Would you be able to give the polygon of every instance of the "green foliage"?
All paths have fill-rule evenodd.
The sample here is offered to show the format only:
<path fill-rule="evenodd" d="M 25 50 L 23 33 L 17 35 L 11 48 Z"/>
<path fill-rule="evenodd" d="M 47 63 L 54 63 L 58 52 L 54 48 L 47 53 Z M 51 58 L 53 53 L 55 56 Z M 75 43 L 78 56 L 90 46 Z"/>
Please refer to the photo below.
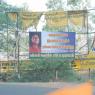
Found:
<path fill-rule="evenodd" d="M 7 41 L 4 34 L 0 33 L 0 52 L 3 51 L 7 51 L 7 42 L 5 41 Z"/>
<path fill-rule="evenodd" d="M 11 52 L 13 52 L 14 46 L 16 43 L 16 38 L 18 37 L 14 37 L 17 35 L 15 35 L 17 27 L 17 22 L 12 20 L 12 19 L 8 17 L 7 13 L 10 12 L 18 12 L 22 10 L 24 8 L 19 8 L 6 4 L 8 3 L 2 2 L 1 1 L 0 8 L 0 12 L 1 10 L 0 15 L 0 51 L 8 52 L 6 51 Z M 18 27 L 19 26 L 18 28 L 21 29 L 21 26 L 20 19 L 18 25 L 19 23 Z"/>
<path fill-rule="evenodd" d="M 75 9 L 76 8 L 80 9 L 81 7 L 80 6 L 84 4 L 82 3 L 86 3 L 86 1 L 84 2 L 81 0 L 67 0 L 67 5 L 66 5 L 66 1 L 64 0 L 48 0 L 47 4 L 46 5 L 49 10 L 62 10 L 66 9 L 66 6 L 68 7 L 69 5 L 71 9 Z"/>
<path fill-rule="evenodd" d="M 81 0 L 68 0 L 68 3 L 69 5 L 78 6 L 78 4 L 79 4 Z"/>
<path fill-rule="evenodd" d="M 47 4 L 46 5 L 49 10 L 63 10 L 64 9 L 63 4 L 65 4 L 61 1 L 63 0 L 48 0 Z"/>
<path fill-rule="evenodd" d="M 20 46 L 20 50 L 23 52 L 28 52 L 29 42 L 29 37 L 26 32 L 26 34 L 22 33 L 25 35 L 21 35 L 20 38 L 19 43 L 21 43 Z"/>
<path fill-rule="evenodd" d="M 71 81 L 73 81 L 78 79 L 78 75 L 77 77 L 75 72 L 74 74 L 74 72 L 70 66 L 70 62 L 68 60 L 66 61 L 58 59 L 52 59 L 46 58 L 44 59 L 31 59 L 31 62 L 29 63 L 26 62 L 26 63 L 21 62 L 20 71 L 21 69 L 20 74 L 21 72 L 21 77 L 20 81 L 27 82 L 32 81 L 32 82 L 34 81 L 36 82 L 39 81 L 41 82 L 46 81 L 44 82 L 49 81 L 56 81 L 56 71 L 58 71 L 58 81 L 68 81 L 66 80 Z"/>

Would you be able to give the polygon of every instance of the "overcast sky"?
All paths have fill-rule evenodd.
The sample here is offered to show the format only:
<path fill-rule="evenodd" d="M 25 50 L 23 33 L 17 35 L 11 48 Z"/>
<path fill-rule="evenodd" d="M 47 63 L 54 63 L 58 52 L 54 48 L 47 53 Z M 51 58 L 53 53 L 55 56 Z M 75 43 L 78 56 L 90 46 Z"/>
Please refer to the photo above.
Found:
<path fill-rule="evenodd" d="M 48 0 L 3 0 L 9 4 L 11 4 L 11 5 L 20 7 L 24 5 L 27 7 L 28 7 L 29 10 L 34 11 L 46 11 L 47 10 L 46 5 L 45 5 Z M 88 1 L 88 4 L 91 4 L 91 8 L 95 8 L 95 0 L 82 0 L 84 1 Z"/>
<path fill-rule="evenodd" d="M 37 11 L 46 11 L 47 9 L 45 4 L 47 0 L 5 0 L 5 2 L 9 3 L 7 4 L 11 4 L 11 5 L 20 7 L 24 5 L 30 9 L 28 10 Z"/>

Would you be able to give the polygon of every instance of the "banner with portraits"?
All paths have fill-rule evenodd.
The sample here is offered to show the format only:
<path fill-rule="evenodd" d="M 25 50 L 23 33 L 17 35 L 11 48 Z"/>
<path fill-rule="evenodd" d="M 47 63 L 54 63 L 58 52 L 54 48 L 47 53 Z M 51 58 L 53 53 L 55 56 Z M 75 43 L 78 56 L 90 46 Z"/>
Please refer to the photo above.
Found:
<path fill-rule="evenodd" d="M 47 57 L 53 57 L 51 56 L 55 57 L 59 56 L 60 57 L 71 57 L 73 56 L 74 58 L 75 48 L 75 32 L 31 32 L 30 30 L 29 35 L 29 53 L 30 57 L 45 57 L 49 56 Z"/>

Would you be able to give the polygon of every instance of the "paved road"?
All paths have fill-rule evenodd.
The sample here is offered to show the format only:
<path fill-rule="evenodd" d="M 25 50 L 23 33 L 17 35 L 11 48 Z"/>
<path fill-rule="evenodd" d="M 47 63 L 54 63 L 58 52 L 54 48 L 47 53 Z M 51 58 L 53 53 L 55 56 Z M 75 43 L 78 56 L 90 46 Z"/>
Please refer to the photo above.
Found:
<path fill-rule="evenodd" d="M 33 83 L 35 84 L 31 83 L 0 83 L 0 95 L 47 95 L 47 93 L 51 92 L 61 87 L 65 87 L 69 85 L 73 86 L 76 84 L 70 84 L 64 83 L 66 84 L 62 83 L 64 84 L 60 83 L 56 83 L 50 84 L 52 83 L 48 84 L 50 83 Z M 93 91 L 94 89 L 93 94 L 94 95 L 95 95 L 95 85 Z"/>
<path fill-rule="evenodd" d="M 45 95 L 50 92 L 56 89 L 57 88 L 43 87 L 39 87 L 28 85 L 22 85 L 16 84 L 18 85 L 8 84 L 2 84 L 1 82 L 0 87 L 0 95 Z"/>

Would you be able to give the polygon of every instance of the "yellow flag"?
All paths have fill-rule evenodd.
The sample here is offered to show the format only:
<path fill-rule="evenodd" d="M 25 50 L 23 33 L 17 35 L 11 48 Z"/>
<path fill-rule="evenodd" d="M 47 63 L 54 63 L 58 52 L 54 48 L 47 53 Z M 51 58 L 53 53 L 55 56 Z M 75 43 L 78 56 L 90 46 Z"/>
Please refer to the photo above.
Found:
<path fill-rule="evenodd" d="M 86 10 L 80 10 L 76 11 L 68 11 L 68 13 L 69 21 L 75 25 L 81 25 L 85 23 L 85 19 L 87 12 Z"/>
<path fill-rule="evenodd" d="M 42 13 L 40 12 L 23 12 L 19 14 L 22 22 L 22 26 L 25 28 L 29 28 L 28 27 L 33 25 L 36 26 L 37 26 L 38 23 Z"/>
<path fill-rule="evenodd" d="M 47 25 L 50 27 L 54 27 L 58 28 L 59 27 L 63 27 L 67 25 L 68 23 L 67 17 L 66 16 L 66 12 L 58 11 L 60 12 L 55 11 L 53 12 L 48 12 L 45 14 Z"/>
<path fill-rule="evenodd" d="M 15 12 L 10 12 L 9 11 L 8 16 L 12 21 L 16 21 L 17 19 L 17 13 Z"/>
<path fill-rule="evenodd" d="M 78 17 L 80 16 L 76 17 L 72 17 L 68 20 L 75 25 L 83 25 L 84 21 L 84 17 L 82 16 Z"/>

